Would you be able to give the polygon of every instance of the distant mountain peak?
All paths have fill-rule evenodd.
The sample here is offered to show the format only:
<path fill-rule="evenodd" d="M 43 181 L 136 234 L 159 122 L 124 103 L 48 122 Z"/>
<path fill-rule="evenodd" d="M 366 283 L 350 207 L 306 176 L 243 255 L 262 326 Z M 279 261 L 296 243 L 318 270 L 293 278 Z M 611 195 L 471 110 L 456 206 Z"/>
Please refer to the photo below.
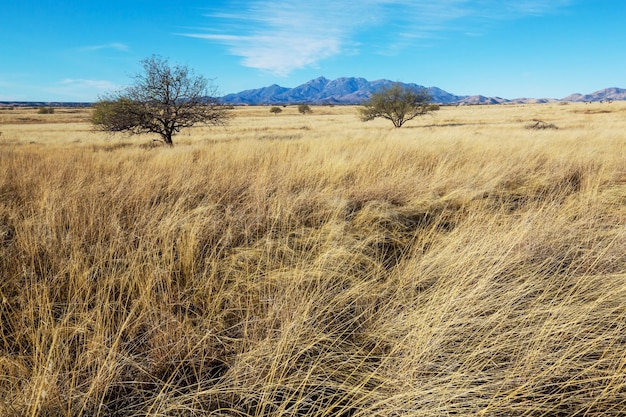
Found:
<path fill-rule="evenodd" d="M 234 104 L 263 105 L 281 105 L 305 103 L 310 104 L 360 104 L 369 98 L 371 94 L 384 86 L 391 85 L 392 81 L 383 79 L 370 82 L 364 78 L 356 77 L 341 77 L 334 80 L 328 80 L 324 75 L 293 88 L 287 88 L 274 85 L 258 89 L 248 90 L 222 97 L 225 103 Z M 452 103 L 463 99 L 464 97 L 451 94 L 439 88 L 434 87 L 429 90 L 434 102 L 445 104 Z M 414 87 L 425 88 L 412 83 L 404 85 Z"/>
<path fill-rule="evenodd" d="M 392 85 L 392 81 L 385 79 L 371 81 L 358 77 L 341 77 L 331 81 L 322 75 L 305 83 L 293 88 L 282 87 L 276 84 L 270 86 L 227 95 L 222 98 L 224 102 L 229 104 L 264 105 L 315 104 L 361 104 L 370 97 L 372 93 L 385 86 Z M 414 88 L 426 88 L 431 97 L 432 102 L 440 104 L 485 104 L 524 103 L 546 103 L 560 101 L 555 99 L 545 98 L 520 98 L 511 100 L 499 97 L 486 97 L 482 95 L 461 96 L 450 93 L 438 87 L 425 87 L 412 83 L 402 83 L 403 85 Z M 612 87 L 586 95 L 575 94 L 565 97 L 561 101 L 595 101 L 626 100 L 626 89 Z"/>

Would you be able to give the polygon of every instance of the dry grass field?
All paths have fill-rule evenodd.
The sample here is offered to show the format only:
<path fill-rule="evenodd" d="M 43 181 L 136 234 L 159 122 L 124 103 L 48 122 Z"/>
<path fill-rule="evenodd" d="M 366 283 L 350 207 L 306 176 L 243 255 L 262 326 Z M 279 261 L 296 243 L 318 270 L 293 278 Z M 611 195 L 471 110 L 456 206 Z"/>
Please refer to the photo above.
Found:
<path fill-rule="evenodd" d="M 626 102 L 597 104 L 447 107 L 395 130 L 389 121 L 359 122 L 355 107 L 313 107 L 314 114 L 301 116 L 293 106 L 274 116 L 267 107 L 236 108 L 228 127 L 195 127 L 175 137 L 173 149 L 154 144 L 151 137 L 113 136 L 91 130 L 86 109 L 59 109 L 52 115 L 37 115 L 37 109 L 0 110 L 0 416 L 19 416 L 607 416 L 624 415 L 626 408 Z M 537 118 L 559 129 L 527 129 Z"/>

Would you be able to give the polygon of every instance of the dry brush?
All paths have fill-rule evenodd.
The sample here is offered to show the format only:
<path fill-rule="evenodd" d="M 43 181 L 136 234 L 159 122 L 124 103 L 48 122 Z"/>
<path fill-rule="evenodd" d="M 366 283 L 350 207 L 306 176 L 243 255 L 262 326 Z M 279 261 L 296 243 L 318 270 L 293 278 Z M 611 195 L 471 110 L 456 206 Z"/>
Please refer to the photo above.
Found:
<path fill-rule="evenodd" d="M 9 416 L 322 415 L 344 416 L 523 415 L 620 415 L 626 406 L 626 200 L 625 145 L 620 136 L 588 126 L 579 130 L 566 113 L 558 131 L 530 131 L 513 118 L 504 128 L 474 121 L 490 115 L 489 109 L 443 110 L 462 127 L 440 118 L 430 127 L 389 131 L 383 126 L 364 131 L 352 113 L 324 114 L 323 108 L 307 118 L 308 130 L 258 111 L 267 129 L 241 121 L 208 142 L 181 141 L 179 148 L 146 148 L 130 143 L 117 147 L 109 141 L 71 147 L 55 142 L 47 145 L 7 142 L 0 153 L 0 414 Z M 355 118 L 353 133 L 341 133 L 323 121 L 327 118 Z M 270 136 L 292 135 L 290 140 L 267 140 Z M 516 133 L 504 138 L 498 129 Z"/>

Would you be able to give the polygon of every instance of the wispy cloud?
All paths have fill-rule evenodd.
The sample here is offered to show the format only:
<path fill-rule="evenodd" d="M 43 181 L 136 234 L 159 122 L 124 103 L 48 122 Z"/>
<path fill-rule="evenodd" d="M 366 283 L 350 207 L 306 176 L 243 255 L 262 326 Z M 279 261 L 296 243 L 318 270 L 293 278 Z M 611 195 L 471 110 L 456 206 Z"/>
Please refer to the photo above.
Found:
<path fill-rule="evenodd" d="M 95 99 L 100 95 L 113 91 L 119 90 L 122 86 L 112 82 L 105 80 L 75 79 L 70 79 L 68 78 L 61 81 L 56 84 L 45 89 L 47 92 L 79 101 L 90 101 Z"/>
<path fill-rule="evenodd" d="M 121 87 L 116 84 L 106 80 L 100 80 L 78 79 L 72 79 L 68 78 L 61 81 L 60 84 L 64 86 L 75 88 L 84 88 L 104 90 L 108 90 Z"/>
<path fill-rule="evenodd" d="M 104 80 L 78 79 L 69 78 L 50 83 L 38 84 L 31 79 L 35 75 L 26 79 L 22 79 L 25 74 L 20 74 L 14 78 L 21 80 L 18 82 L 10 82 L 3 79 L 6 74 L 0 73 L 0 86 L 4 90 L 0 96 L 0 101 L 5 101 L 9 100 L 14 101 L 46 101 L 50 100 L 57 101 L 83 101 L 87 102 L 95 100 L 106 93 L 120 90 L 123 86 L 110 81 Z"/>
<path fill-rule="evenodd" d="M 183 36 L 203 39 L 225 45 L 231 54 L 241 57 L 243 65 L 285 76 L 294 70 L 315 65 L 319 61 L 339 54 L 380 47 L 380 53 L 393 53 L 409 45 L 444 36 L 450 30 L 480 34 L 475 28 L 477 22 L 520 18 L 526 16 L 536 16 L 554 12 L 569 4 L 574 0 L 440 0 L 436 2 L 428 0 L 362 0 L 358 2 L 338 2 L 334 0 L 318 0 L 314 2 L 307 0 L 249 0 L 244 2 L 231 3 L 231 9 L 206 15 L 211 21 L 212 29 L 184 33 Z M 360 41 L 359 35 L 369 31 L 376 31 L 375 42 Z"/>
<path fill-rule="evenodd" d="M 326 0 L 312 2 L 294 1 L 257 1 L 249 1 L 247 5 L 240 13 L 218 13 L 206 16 L 219 24 L 219 31 L 199 33 L 185 33 L 184 36 L 199 38 L 221 43 L 227 46 L 231 54 L 243 57 L 243 65 L 282 75 L 286 75 L 296 69 L 312 65 L 321 60 L 340 53 L 344 47 L 351 43 L 350 38 L 359 25 L 363 24 L 370 18 L 360 11 L 361 6 Z"/>
<path fill-rule="evenodd" d="M 123 43 L 114 42 L 114 43 L 103 44 L 99 45 L 91 45 L 78 48 L 80 51 L 87 52 L 103 50 L 115 50 L 125 52 L 130 51 L 130 47 Z"/>
<path fill-rule="evenodd" d="M 550 1 L 540 0 L 525 0 L 523 1 L 508 1 L 506 2 L 513 11 L 517 13 L 521 13 L 523 15 L 530 15 L 539 16 L 544 14 L 553 12 L 564 6 L 571 4 L 573 0 L 554 0 Z"/>

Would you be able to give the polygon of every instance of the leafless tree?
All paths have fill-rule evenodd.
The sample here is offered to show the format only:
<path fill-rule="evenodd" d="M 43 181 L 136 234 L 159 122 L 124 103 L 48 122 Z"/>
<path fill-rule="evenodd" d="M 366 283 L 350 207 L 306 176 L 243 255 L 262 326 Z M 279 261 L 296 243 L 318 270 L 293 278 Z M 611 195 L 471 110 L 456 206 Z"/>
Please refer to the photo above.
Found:
<path fill-rule="evenodd" d="M 173 145 L 173 136 L 183 129 L 199 124 L 210 124 L 217 125 L 225 123 L 229 117 L 228 108 L 220 103 L 216 93 L 216 89 L 211 82 L 201 75 L 196 75 L 193 70 L 181 65 L 170 66 L 168 60 L 157 56 L 153 56 L 142 61 L 144 72 L 138 74 L 134 77 L 135 83 L 120 92 L 111 94 L 95 103 L 91 121 L 102 130 L 114 132 L 129 132 L 133 134 L 156 133 L 160 135 L 163 142 L 171 146 Z"/>

